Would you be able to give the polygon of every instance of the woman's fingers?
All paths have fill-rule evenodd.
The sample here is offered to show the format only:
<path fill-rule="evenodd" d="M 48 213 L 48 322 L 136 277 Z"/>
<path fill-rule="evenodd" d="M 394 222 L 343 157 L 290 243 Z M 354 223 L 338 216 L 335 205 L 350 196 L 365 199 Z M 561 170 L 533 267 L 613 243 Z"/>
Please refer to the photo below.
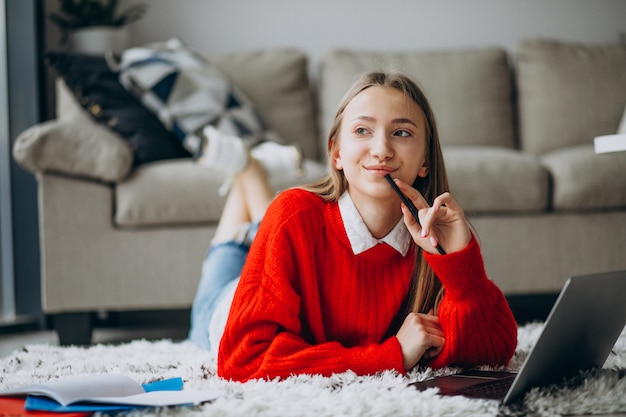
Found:
<path fill-rule="evenodd" d="M 406 318 L 396 336 L 401 345 L 404 365 L 407 370 L 413 367 L 422 359 L 429 359 L 440 353 L 445 342 L 445 336 L 439 325 L 439 321 L 436 316 L 425 314 L 410 313 Z"/>
<path fill-rule="evenodd" d="M 403 208 L 403 212 L 407 226 L 413 225 L 415 222 L 415 231 L 418 236 L 424 239 L 429 238 L 431 231 L 431 227 L 430 226 L 434 218 L 436 218 L 439 209 L 443 203 L 440 201 L 437 207 L 430 207 L 426 200 L 419 191 L 400 180 L 396 179 L 395 181 L 399 188 L 414 204 L 418 210 L 418 221 L 414 220 L 409 210 Z M 434 250 L 437 242 L 432 239 L 428 239 L 432 245 Z M 430 236 L 430 238 L 434 238 L 434 236 Z"/>
<path fill-rule="evenodd" d="M 445 192 L 434 199 L 432 207 L 429 205 L 419 191 L 399 180 L 395 180 L 398 187 L 414 204 L 418 209 L 419 222 L 413 220 L 408 209 L 403 208 L 405 222 L 415 241 L 419 245 L 425 250 L 431 253 L 436 253 L 440 241 L 448 254 L 462 249 L 471 241 L 471 233 L 463 212 L 462 208 L 449 192 Z"/>

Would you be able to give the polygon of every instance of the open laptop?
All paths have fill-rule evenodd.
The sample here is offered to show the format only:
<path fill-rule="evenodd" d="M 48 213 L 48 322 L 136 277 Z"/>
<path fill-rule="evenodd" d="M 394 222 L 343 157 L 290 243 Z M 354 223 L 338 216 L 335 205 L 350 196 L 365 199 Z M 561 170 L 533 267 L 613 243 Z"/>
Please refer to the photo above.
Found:
<path fill-rule="evenodd" d="M 561 382 L 566 378 L 576 376 L 580 371 L 602 366 L 605 362 L 626 324 L 626 271 L 613 272 L 571 277 L 565 284 L 545 323 L 541 334 L 517 373 L 472 370 L 453 375 L 438 377 L 428 380 L 410 384 L 420 390 L 437 387 L 441 395 L 462 395 L 468 397 L 501 400 L 503 404 L 510 404 L 520 399 L 532 388 Z"/>

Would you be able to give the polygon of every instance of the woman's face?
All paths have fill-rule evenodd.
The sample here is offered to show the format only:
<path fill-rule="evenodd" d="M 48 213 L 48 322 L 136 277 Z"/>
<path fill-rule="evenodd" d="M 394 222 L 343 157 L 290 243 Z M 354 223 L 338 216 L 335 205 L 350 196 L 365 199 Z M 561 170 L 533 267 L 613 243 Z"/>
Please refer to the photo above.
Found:
<path fill-rule="evenodd" d="M 411 185 L 418 176 L 425 177 L 428 173 L 426 157 L 426 140 L 425 117 L 420 107 L 402 92 L 392 87 L 375 86 L 365 89 L 353 98 L 345 108 L 335 150 L 332 155 L 333 163 L 338 170 L 342 170 L 348 183 L 348 191 L 356 205 L 373 199 L 385 202 L 394 201 L 397 197 L 384 177 L 387 173 Z"/>

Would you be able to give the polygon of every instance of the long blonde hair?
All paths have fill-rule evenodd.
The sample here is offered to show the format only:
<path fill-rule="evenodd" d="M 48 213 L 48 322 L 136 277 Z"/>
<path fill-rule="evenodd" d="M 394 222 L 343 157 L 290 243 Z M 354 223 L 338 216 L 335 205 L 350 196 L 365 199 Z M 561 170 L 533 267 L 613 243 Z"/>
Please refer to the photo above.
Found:
<path fill-rule="evenodd" d="M 339 139 L 339 133 L 345 109 L 352 99 L 367 88 L 378 86 L 395 88 L 413 100 L 423 111 L 426 123 L 426 148 L 428 175 L 422 178 L 418 176 L 412 186 L 420 191 L 426 200 L 431 203 L 435 197 L 449 190 L 448 182 L 441 150 L 435 118 L 429 103 L 420 87 L 406 75 L 395 72 L 369 72 L 362 75 L 347 92 L 340 103 L 328 136 L 328 160 L 332 162 L 332 156 L 338 145 Z M 415 251 L 415 265 L 412 275 L 411 288 L 405 304 L 407 311 L 428 312 L 433 308 L 436 312 L 443 293 L 443 288 L 439 280 L 425 260 L 421 248 L 417 247 Z M 330 162 L 330 171 L 328 175 L 316 182 L 309 184 L 304 188 L 319 195 L 327 201 L 336 201 L 348 189 L 348 183 L 342 171 L 338 170 Z"/>

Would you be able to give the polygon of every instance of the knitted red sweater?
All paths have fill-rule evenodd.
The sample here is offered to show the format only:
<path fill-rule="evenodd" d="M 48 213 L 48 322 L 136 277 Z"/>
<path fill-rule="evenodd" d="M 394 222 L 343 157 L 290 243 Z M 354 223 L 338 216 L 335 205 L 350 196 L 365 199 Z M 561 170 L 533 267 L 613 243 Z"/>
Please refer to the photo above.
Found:
<path fill-rule="evenodd" d="M 389 369 L 404 373 L 401 347 L 395 335 L 389 334 L 391 323 L 400 310 L 409 287 L 414 260 L 414 248 L 404 257 L 384 242 L 358 255 L 354 255 L 347 237 L 337 203 L 329 203 L 308 191 L 290 190 L 280 194 L 269 208 L 249 253 L 233 302 L 218 354 L 218 374 L 224 378 L 242 381 L 258 378 L 287 377 L 294 374 L 317 374 L 328 375 L 349 370 L 362 375 Z M 445 287 L 445 295 L 439 309 L 440 324 L 447 338 L 443 352 L 429 364 L 436 367 L 450 365 L 471 366 L 481 364 L 504 364 L 512 357 L 516 344 L 516 323 L 502 293 L 486 276 L 478 244 L 474 239 L 463 251 L 446 255 L 424 255 Z"/>

